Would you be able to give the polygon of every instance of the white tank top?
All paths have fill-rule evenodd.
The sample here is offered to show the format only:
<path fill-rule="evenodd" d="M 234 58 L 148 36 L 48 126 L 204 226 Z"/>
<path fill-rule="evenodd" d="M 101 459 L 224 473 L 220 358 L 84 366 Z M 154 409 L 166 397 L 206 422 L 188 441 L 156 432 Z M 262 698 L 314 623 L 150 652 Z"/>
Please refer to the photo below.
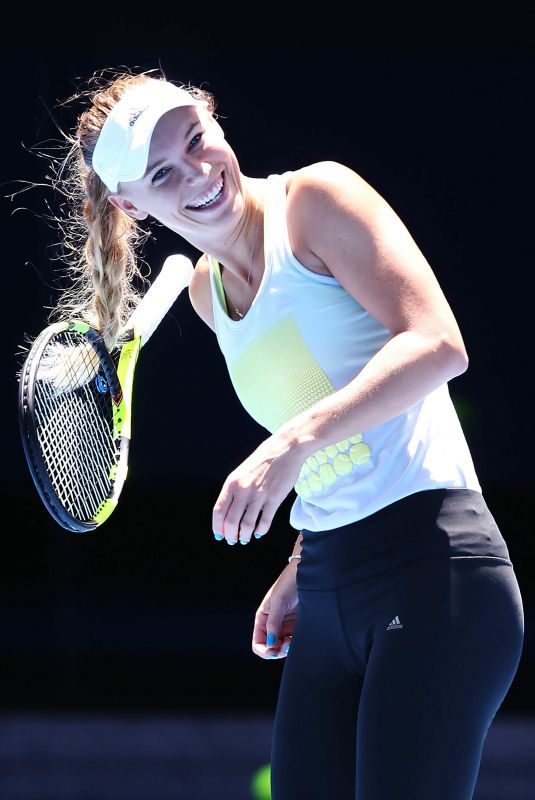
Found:
<path fill-rule="evenodd" d="M 350 381 L 392 335 L 331 276 L 318 275 L 302 265 L 291 252 L 286 216 L 286 183 L 289 173 L 267 177 L 264 212 L 265 271 L 252 305 L 243 319 L 233 321 L 228 315 L 218 262 L 210 257 L 210 274 L 216 335 L 238 398 L 251 416 L 270 432 Z M 297 529 L 326 530 L 354 522 L 411 493 L 427 489 L 463 487 L 481 491 L 467 443 L 449 393 L 446 382 L 415 405 L 393 419 L 317 451 L 306 460 L 295 485 L 296 497 L 290 512 L 290 524 Z"/>

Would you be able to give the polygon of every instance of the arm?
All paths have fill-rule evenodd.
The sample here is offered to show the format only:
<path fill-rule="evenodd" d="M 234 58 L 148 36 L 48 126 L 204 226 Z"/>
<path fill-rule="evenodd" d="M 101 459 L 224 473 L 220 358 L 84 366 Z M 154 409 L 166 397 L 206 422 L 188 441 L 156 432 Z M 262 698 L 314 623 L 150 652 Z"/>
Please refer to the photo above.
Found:
<path fill-rule="evenodd" d="M 208 259 L 204 253 L 198 260 L 195 266 L 194 272 L 188 288 L 190 301 L 194 309 L 200 318 L 215 332 L 215 325 L 213 316 L 213 312 Z"/>
<path fill-rule="evenodd" d="M 429 265 L 404 225 L 385 200 L 353 171 L 336 163 L 326 162 L 300 170 L 294 178 L 288 196 L 288 225 L 292 249 L 302 263 L 317 272 L 334 275 L 349 293 L 391 332 L 392 336 L 360 372 L 348 384 L 288 421 L 258 447 L 227 479 L 214 508 L 213 519 L 214 532 L 221 532 L 228 541 L 249 541 L 253 531 L 257 537 L 267 533 L 277 509 L 295 484 L 301 466 L 308 456 L 324 446 L 348 437 L 356 431 L 365 431 L 403 412 L 440 385 L 463 372 L 467 366 L 467 355 L 456 320 Z"/>
<path fill-rule="evenodd" d="M 292 563 L 293 560 L 297 560 L 301 558 L 302 538 L 302 532 L 300 532 L 297 539 L 295 544 L 291 555 L 289 558 L 289 563 Z"/>
<path fill-rule="evenodd" d="M 293 229 L 293 244 L 315 268 L 334 275 L 349 293 L 392 333 L 392 337 L 352 381 L 282 427 L 277 433 L 288 439 L 289 446 L 305 444 L 303 451 L 304 459 L 312 452 L 332 442 L 341 440 L 355 431 L 365 431 L 401 413 L 443 383 L 462 373 L 467 367 L 468 359 L 460 331 L 450 307 L 428 263 L 400 219 L 385 201 L 357 175 L 342 165 L 326 162 L 302 170 L 292 187 L 289 199 L 289 223 Z"/>

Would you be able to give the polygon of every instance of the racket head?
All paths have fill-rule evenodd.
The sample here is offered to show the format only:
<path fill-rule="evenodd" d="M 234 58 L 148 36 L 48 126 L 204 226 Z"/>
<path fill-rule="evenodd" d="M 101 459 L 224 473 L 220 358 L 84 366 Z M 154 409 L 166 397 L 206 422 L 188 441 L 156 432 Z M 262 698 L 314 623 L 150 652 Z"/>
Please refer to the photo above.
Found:
<path fill-rule="evenodd" d="M 115 506 L 124 481 L 128 456 L 128 438 L 116 434 L 124 403 L 115 363 L 98 332 L 85 323 L 77 321 L 65 321 L 48 327 L 35 339 L 27 355 L 20 372 L 18 401 L 20 431 L 27 464 L 37 490 L 45 507 L 56 522 L 68 531 L 79 533 L 92 531 L 107 518 Z"/>
<path fill-rule="evenodd" d="M 131 431 L 131 410 L 134 373 L 139 351 L 152 335 L 180 293 L 190 282 L 194 271 L 192 261 L 182 254 L 173 254 L 166 259 L 159 274 L 131 316 L 121 335 L 121 345 L 112 359 L 99 333 L 84 322 L 73 320 L 56 323 L 43 330 L 31 346 L 20 372 L 18 401 L 20 429 L 26 461 L 38 492 L 49 513 L 64 528 L 73 532 L 90 532 L 106 520 L 115 508 L 126 479 Z"/>

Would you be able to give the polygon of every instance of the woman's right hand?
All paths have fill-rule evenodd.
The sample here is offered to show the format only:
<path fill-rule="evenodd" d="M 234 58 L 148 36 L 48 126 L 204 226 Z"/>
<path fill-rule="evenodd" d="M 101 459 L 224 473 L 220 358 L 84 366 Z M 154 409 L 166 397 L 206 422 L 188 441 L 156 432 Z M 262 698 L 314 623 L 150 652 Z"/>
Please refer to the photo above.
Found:
<path fill-rule="evenodd" d="M 296 575 L 297 567 L 296 560 L 292 560 L 285 568 L 263 599 L 256 613 L 252 641 L 253 652 L 265 659 L 282 658 L 286 657 L 291 641 L 297 616 L 298 597 L 296 583 Z"/>

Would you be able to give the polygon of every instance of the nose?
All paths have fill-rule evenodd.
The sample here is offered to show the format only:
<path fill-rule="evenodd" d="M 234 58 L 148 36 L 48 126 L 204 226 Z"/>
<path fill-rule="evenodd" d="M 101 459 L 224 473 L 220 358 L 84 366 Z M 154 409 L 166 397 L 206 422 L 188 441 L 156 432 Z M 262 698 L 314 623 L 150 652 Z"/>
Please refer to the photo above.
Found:
<path fill-rule="evenodd" d="M 210 166 L 207 162 L 191 159 L 184 165 L 185 181 L 188 185 L 193 186 L 201 184 L 209 174 L 210 170 Z"/>

